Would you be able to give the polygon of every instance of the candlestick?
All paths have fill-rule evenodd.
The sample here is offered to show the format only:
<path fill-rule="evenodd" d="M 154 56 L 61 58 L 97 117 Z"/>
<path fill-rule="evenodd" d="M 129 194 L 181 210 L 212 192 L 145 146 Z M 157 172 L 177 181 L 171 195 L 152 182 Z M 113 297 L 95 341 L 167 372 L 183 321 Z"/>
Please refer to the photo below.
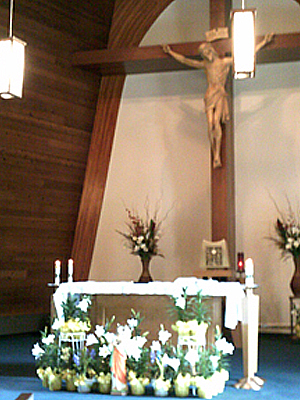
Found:
<path fill-rule="evenodd" d="M 71 282 L 69 283 L 73 282 L 73 259 L 69 259 L 68 262 L 68 282 Z"/>
<path fill-rule="evenodd" d="M 61 266 L 61 262 L 60 260 L 56 260 L 55 263 L 55 285 L 58 286 L 59 286 L 60 282 L 60 278 Z"/>
<path fill-rule="evenodd" d="M 250 258 L 248 258 L 245 262 L 245 286 L 249 288 L 253 288 L 254 286 L 254 267 L 253 260 Z"/>

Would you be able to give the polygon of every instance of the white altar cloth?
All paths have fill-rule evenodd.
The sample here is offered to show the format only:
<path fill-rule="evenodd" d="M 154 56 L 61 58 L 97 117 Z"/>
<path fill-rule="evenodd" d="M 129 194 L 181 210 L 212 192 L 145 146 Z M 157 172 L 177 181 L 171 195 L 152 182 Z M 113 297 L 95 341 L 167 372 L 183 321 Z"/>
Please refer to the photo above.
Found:
<path fill-rule="evenodd" d="M 95 295 L 99 294 L 120 295 L 154 295 L 181 296 L 183 288 L 187 288 L 187 295 L 196 295 L 200 289 L 203 296 L 226 297 L 225 310 L 224 326 L 230 329 L 235 329 L 239 321 L 242 321 L 242 300 L 245 296 L 243 286 L 238 282 L 221 282 L 211 279 L 207 280 L 190 277 L 181 277 L 172 282 L 157 281 L 139 284 L 132 281 L 101 282 L 93 281 L 66 282 L 61 284 L 54 293 L 53 299 L 57 316 L 60 320 L 63 316 L 62 303 L 66 301 L 68 293 L 75 294 L 86 294 Z"/>

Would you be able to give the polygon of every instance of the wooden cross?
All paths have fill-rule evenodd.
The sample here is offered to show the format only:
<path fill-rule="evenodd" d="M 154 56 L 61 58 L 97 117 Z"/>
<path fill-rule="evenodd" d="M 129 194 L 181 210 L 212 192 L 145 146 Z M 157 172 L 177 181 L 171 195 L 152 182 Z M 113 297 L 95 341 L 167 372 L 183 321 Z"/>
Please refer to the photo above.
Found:
<path fill-rule="evenodd" d="M 102 77 L 83 190 L 73 245 L 72 256 L 78 268 L 75 269 L 75 280 L 84 280 L 88 278 L 104 193 L 114 133 L 123 86 L 126 74 L 130 74 L 169 71 L 182 70 L 190 68 L 177 62 L 163 52 L 161 46 L 137 47 L 140 41 L 158 15 L 170 4 L 173 0 L 158 0 L 155 8 L 146 0 L 117 0 L 107 49 L 74 53 L 72 62 L 74 66 L 86 68 L 99 72 Z M 233 263 L 235 252 L 234 176 L 233 171 L 234 162 L 233 153 L 233 123 L 232 118 L 223 128 L 222 151 L 221 149 L 223 168 L 212 169 L 211 173 L 212 189 L 212 240 L 227 239 L 231 256 Z M 257 55 L 257 63 L 273 63 L 300 60 L 300 33 L 276 35 L 273 41 Z M 231 6 L 231 0 L 210 0 L 210 29 L 224 27 L 228 24 Z M 199 57 L 198 48 L 201 42 L 171 44 L 174 50 L 188 57 Z M 213 44 L 219 55 L 230 54 L 231 46 L 230 38 Z M 226 89 L 232 99 L 232 79 L 229 78 Z M 230 105 L 233 116 L 232 100 Z M 142 14 L 148 17 L 144 20 Z M 263 38 L 257 38 L 258 43 Z M 296 0 L 300 5 L 300 0 Z"/>

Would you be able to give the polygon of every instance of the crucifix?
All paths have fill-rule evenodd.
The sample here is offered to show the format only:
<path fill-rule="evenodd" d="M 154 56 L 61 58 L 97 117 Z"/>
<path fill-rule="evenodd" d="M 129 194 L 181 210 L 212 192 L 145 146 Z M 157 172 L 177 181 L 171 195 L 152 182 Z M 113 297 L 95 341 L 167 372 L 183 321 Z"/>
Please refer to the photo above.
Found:
<path fill-rule="evenodd" d="M 88 278 L 105 188 L 106 179 L 114 133 L 123 86 L 126 74 L 157 72 L 189 69 L 163 52 L 160 46 L 137 47 L 151 25 L 164 9 L 170 4 L 173 0 L 158 0 L 154 8 L 148 0 L 116 0 L 116 5 L 114 13 L 108 46 L 106 50 L 94 50 L 75 53 L 73 57 L 73 67 L 82 67 L 97 71 L 102 75 L 97 107 L 80 207 L 73 245 L 72 256 L 78 268 L 75 272 L 75 280 L 84 280 Z M 231 119 L 222 129 L 222 141 L 221 145 L 222 167 L 211 170 L 212 194 L 212 241 L 227 239 L 231 255 L 235 255 L 234 240 L 234 183 L 233 168 L 234 164 L 233 153 L 233 124 Z M 270 44 L 259 52 L 256 62 L 282 62 L 300 60 L 300 33 L 277 35 Z M 231 1 L 227 0 L 210 0 L 210 29 L 227 26 L 229 20 Z M 200 58 L 198 51 L 201 42 L 173 44 L 173 50 L 187 57 Z M 216 51 L 223 56 L 230 53 L 231 47 L 230 40 L 226 39 L 214 44 Z M 229 76 L 225 87 L 228 94 L 230 115 L 233 115 L 232 104 L 232 83 Z"/>
<path fill-rule="evenodd" d="M 213 158 L 213 168 L 222 167 L 220 151 L 221 153 L 222 123 L 226 123 L 226 121 L 230 119 L 227 95 L 225 88 L 226 81 L 230 68 L 233 64 L 233 56 L 219 57 L 211 42 L 204 42 L 199 47 L 199 54 L 203 57 L 200 61 L 186 57 L 172 50 L 169 45 L 163 45 L 163 49 L 165 53 L 170 55 L 176 60 L 181 63 L 197 69 L 203 69 L 206 74 L 208 86 L 204 98 L 208 129 L 208 135 L 211 147 Z M 272 40 L 273 34 L 267 34 L 261 42 L 256 45 L 255 54 L 264 46 Z"/>

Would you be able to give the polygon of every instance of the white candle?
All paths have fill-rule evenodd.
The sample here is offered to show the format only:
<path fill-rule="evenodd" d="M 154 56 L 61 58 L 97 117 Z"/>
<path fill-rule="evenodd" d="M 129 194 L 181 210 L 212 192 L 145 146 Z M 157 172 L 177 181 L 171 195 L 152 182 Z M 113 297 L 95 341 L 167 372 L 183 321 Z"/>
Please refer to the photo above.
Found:
<path fill-rule="evenodd" d="M 61 262 L 60 260 L 56 260 L 55 263 L 55 285 L 58 286 L 59 286 L 60 282 L 60 278 L 61 266 Z"/>
<path fill-rule="evenodd" d="M 68 282 L 73 282 L 73 259 L 69 259 L 68 262 Z"/>
<path fill-rule="evenodd" d="M 247 258 L 245 262 L 245 283 L 246 287 L 253 288 L 254 286 L 254 264 L 252 259 L 251 258 Z"/>

